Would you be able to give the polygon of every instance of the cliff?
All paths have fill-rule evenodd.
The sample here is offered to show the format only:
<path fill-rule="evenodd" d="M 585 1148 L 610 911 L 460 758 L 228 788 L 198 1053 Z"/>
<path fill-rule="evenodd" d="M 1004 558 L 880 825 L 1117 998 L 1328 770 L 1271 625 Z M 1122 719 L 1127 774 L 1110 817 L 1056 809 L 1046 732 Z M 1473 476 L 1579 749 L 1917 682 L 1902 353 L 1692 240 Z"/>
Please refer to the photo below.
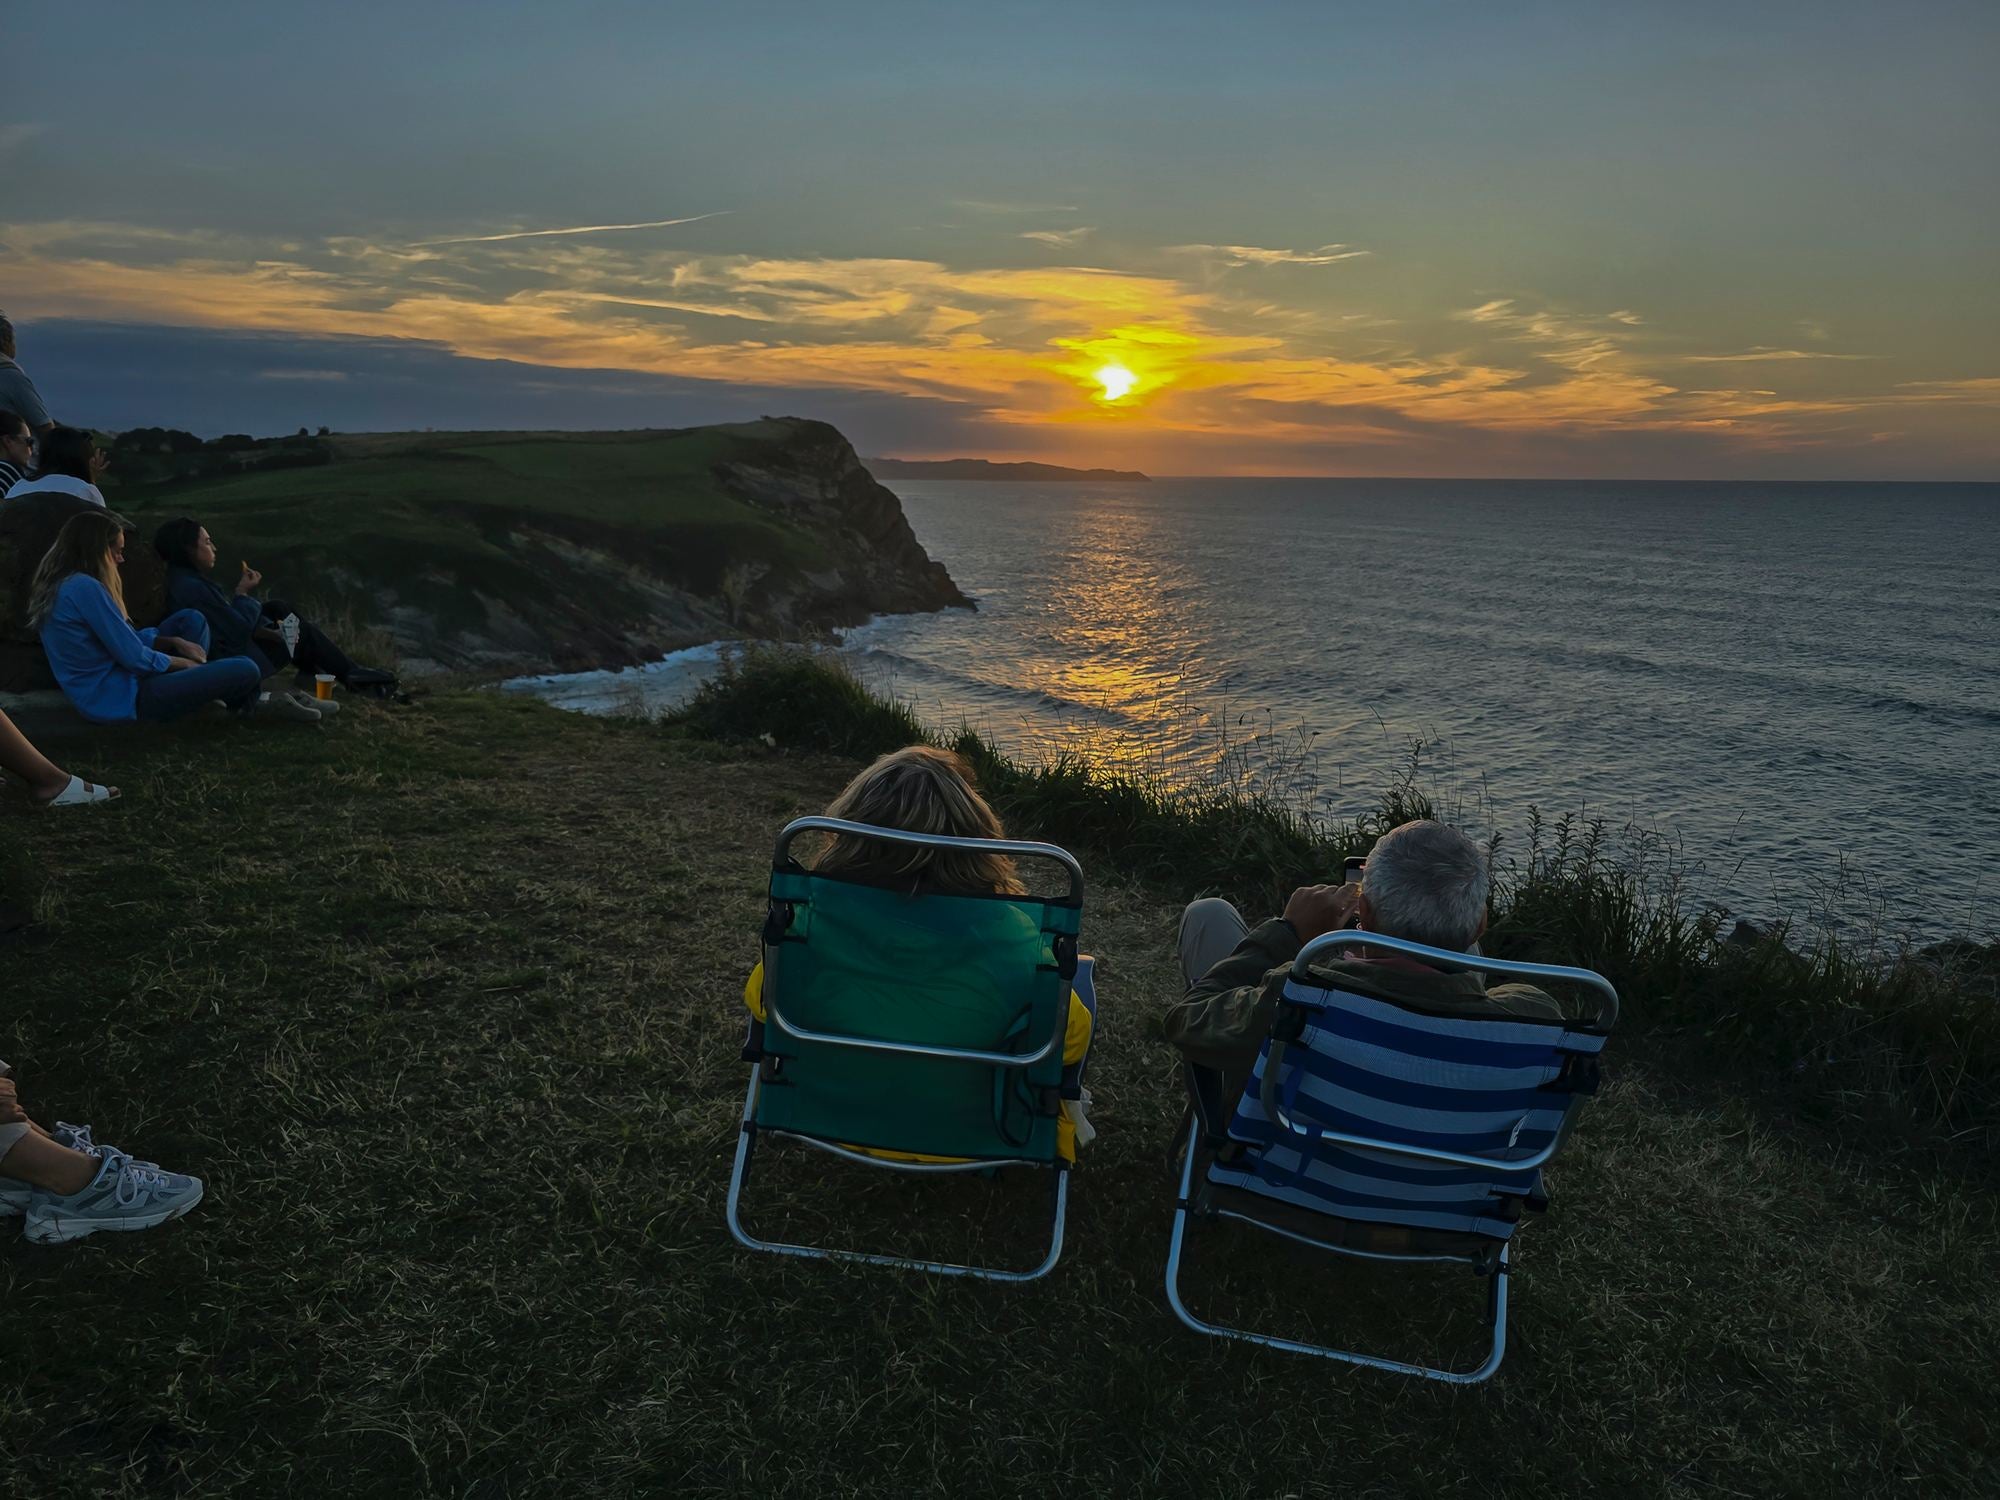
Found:
<path fill-rule="evenodd" d="M 315 467 L 119 487 L 107 482 L 111 504 L 141 525 L 132 550 L 143 550 L 158 521 L 183 513 L 200 519 L 217 541 L 225 584 L 245 559 L 265 573 L 264 592 L 303 604 L 342 626 L 382 629 L 394 638 L 406 669 L 526 673 L 636 664 L 688 645 L 719 638 L 811 639 L 872 616 L 971 605 L 913 536 L 896 496 L 875 481 L 836 428 L 796 417 L 662 432 L 387 434 L 327 438 L 332 460 Z"/>

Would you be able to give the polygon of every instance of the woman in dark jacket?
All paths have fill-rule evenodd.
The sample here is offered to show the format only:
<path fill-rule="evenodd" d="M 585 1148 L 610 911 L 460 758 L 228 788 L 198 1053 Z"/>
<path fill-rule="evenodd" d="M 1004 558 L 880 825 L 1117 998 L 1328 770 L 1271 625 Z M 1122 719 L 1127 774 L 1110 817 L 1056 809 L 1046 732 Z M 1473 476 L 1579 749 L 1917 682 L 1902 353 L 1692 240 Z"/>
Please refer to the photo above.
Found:
<path fill-rule="evenodd" d="M 396 686 L 393 674 L 357 665 L 316 626 L 303 619 L 283 600 L 260 600 L 253 594 L 263 575 L 246 564 L 232 594 L 227 594 L 208 577 L 216 562 L 217 552 L 208 531 L 192 518 L 179 518 L 161 525 L 154 538 L 155 549 L 168 565 L 167 592 L 170 610 L 195 609 L 207 620 L 211 632 L 210 659 L 241 655 L 256 661 L 264 678 L 289 665 L 298 671 L 301 689 L 319 674 L 329 674 L 351 690 L 388 691 Z M 317 700 L 313 705 L 325 713 L 328 703 Z"/>

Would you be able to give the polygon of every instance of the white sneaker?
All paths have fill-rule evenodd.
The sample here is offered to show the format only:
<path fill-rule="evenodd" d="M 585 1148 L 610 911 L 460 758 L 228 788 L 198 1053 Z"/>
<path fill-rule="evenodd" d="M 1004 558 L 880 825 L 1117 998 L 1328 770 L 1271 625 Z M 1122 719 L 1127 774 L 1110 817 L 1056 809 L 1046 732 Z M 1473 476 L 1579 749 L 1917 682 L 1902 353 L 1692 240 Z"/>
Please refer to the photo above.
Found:
<path fill-rule="evenodd" d="M 316 711 L 322 719 L 330 718 L 339 712 L 341 706 L 334 698 L 320 699 L 302 690 L 290 690 L 286 695 L 296 702 Z"/>
<path fill-rule="evenodd" d="M 260 696 L 256 718 L 267 721 L 319 724 L 322 717 L 315 707 L 283 693 L 264 692 Z"/>
<path fill-rule="evenodd" d="M 139 1164 L 123 1153 L 105 1151 L 95 1178 L 80 1192 L 65 1197 L 37 1190 L 25 1216 L 24 1238 L 36 1244 L 67 1243 L 100 1231 L 133 1231 L 156 1227 L 186 1213 L 199 1203 L 205 1190 L 200 1179 Z"/>

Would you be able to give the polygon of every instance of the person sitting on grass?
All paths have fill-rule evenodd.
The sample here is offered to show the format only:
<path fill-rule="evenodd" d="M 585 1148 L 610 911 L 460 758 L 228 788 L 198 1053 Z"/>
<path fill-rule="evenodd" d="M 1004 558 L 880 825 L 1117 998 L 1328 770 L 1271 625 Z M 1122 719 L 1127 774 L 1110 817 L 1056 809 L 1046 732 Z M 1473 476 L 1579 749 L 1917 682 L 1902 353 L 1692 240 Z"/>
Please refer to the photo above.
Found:
<path fill-rule="evenodd" d="M 1179 933 L 1179 955 L 1188 990 L 1164 1015 L 1164 1034 L 1188 1061 L 1223 1074 L 1225 1101 L 1238 1099 L 1276 1018 L 1290 966 L 1305 943 L 1327 932 L 1354 927 L 1456 952 L 1469 952 L 1485 930 L 1490 880 L 1486 853 L 1466 834 L 1434 820 L 1415 820 L 1386 833 L 1372 848 L 1359 884 L 1309 886 L 1294 890 L 1282 914 L 1251 929 L 1231 903 L 1217 898 L 1197 899 L 1184 910 Z M 1561 1019 L 1555 999 L 1531 985 L 1510 983 L 1488 990 L 1474 972 L 1440 970 L 1389 949 L 1327 952 L 1310 963 L 1311 974 L 1344 990 L 1429 1011 L 1461 1015 Z"/>
<path fill-rule="evenodd" d="M 4 712 L 0 712 L 0 766 L 25 780 L 34 799 L 40 806 L 61 807 L 111 801 L 120 795 L 117 788 L 93 784 L 62 770 L 40 753 Z"/>
<path fill-rule="evenodd" d="M 155 1227 L 188 1212 L 200 1202 L 205 1188 L 199 1178 L 165 1171 L 116 1148 L 94 1144 L 89 1128 L 58 1122 L 53 1132 L 45 1131 L 27 1116 L 5 1063 L 0 1063 L 0 1217 L 25 1217 L 24 1237 L 39 1244 L 65 1243 L 102 1231 L 133 1231 Z"/>
<path fill-rule="evenodd" d="M 34 456 L 34 440 L 32 432 L 19 413 L 0 407 L 0 498 L 4 498 L 12 488 L 23 481 L 33 470 Z"/>
<path fill-rule="evenodd" d="M 197 611 L 209 624 L 214 659 L 242 657 L 254 662 L 266 679 L 288 665 L 298 671 L 296 696 L 306 696 L 309 705 L 324 714 L 338 709 L 333 699 L 317 699 L 302 690 L 322 673 L 353 689 L 395 685 L 393 675 L 357 665 L 315 625 L 299 617 L 291 605 L 279 600 L 259 600 L 254 593 L 263 575 L 245 563 L 232 593 L 227 594 L 209 578 L 218 554 L 209 532 L 195 520 L 183 517 L 164 523 L 155 534 L 153 547 L 168 567 L 166 590 L 170 607 Z"/>
<path fill-rule="evenodd" d="M 101 508 L 106 508 L 106 501 L 96 482 L 108 466 L 108 461 L 90 432 L 75 427 L 51 427 L 41 435 L 37 472 L 34 477 L 20 480 L 7 490 L 8 501 L 18 500 L 37 493 L 50 492 L 68 494 Z"/>
<path fill-rule="evenodd" d="M 126 613 L 120 571 L 128 523 L 108 511 L 86 511 L 69 518 L 39 565 L 30 590 L 28 619 L 37 629 L 51 669 L 66 696 L 85 718 L 95 723 L 164 722 L 217 700 L 242 713 L 257 709 L 260 678 L 254 664 L 244 659 L 207 661 L 208 626 L 197 612 L 186 610 L 167 616 L 158 628 L 134 629 Z M 318 724 L 320 715 L 284 700 L 272 701 L 273 716 Z"/>
<path fill-rule="evenodd" d="M 878 827 L 964 838 L 1005 839 L 1001 821 L 978 791 L 971 766 L 958 754 L 924 745 L 915 745 L 883 755 L 853 778 L 826 810 L 826 816 Z M 811 867 L 913 894 L 1020 895 L 1027 891 L 1011 858 L 988 852 L 910 845 L 837 834 Z M 1088 1053 L 1094 1020 L 1091 1009 L 1074 990 L 1069 998 L 1063 1059 L 1066 1069 L 1080 1065 Z M 1081 1101 L 1063 1100 L 1057 1127 L 1059 1153 L 1073 1162 L 1078 1145 L 1088 1145 L 1095 1135 L 1086 1118 L 1087 1096 Z M 743 1001 L 754 1018 L 764 1021 L 763 964 L 759 961 L 746 982 Z M 940 1160 L 890 1151 L 868 1153 L 893 1159 Z"/>

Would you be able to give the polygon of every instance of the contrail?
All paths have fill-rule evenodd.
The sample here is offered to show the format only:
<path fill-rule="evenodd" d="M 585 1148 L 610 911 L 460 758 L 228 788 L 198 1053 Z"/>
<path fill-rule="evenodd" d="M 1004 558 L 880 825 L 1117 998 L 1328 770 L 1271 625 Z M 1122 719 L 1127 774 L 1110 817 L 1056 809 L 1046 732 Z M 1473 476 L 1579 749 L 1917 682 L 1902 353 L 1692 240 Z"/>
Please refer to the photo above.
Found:
<path fill-rule="evenodd" d="M 455 237 L 414 243 L 411 248 L 417 248 L 466 243 L 488 243 L 536 237 L 584 235 L 605 232 L 659 228 L 691 223 L 726 215 L 729 211 L 718 211 L 687 217 L 637 223 L 584 226 L 504 233 L 482 236 Z"/>

